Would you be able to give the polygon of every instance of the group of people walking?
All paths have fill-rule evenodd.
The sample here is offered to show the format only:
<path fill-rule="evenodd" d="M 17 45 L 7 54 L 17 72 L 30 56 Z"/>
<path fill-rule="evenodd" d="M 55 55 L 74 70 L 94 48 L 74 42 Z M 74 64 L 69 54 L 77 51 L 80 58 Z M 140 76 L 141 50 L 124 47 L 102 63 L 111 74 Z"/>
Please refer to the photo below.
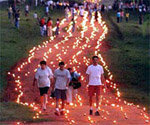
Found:
<path fill-rule="evenodd" d="M 34 86 L 37 84 L 38 87 L 40 92 L 41 106 L 44 111 L 48 108 L 46 106 L 48 102 L 48 91 L 50 87 L 52 88 L 51 91 L 52 94 L 53 92 L 53 97 L 55 97 L 56 101 L 56 109 L 54 113 L 58 116 L 60 115 L 64 115 L 65 113 L 65 106 L 73 102 L 73 98 L 76 99 L 78 93 L 78 89 L 81 87 L 80 78 L 80 74 L 76 72 L 71 68 L 66 69 L 64 68 L 65 64 L 64 62 L 60 62 L 58 66 L 59 66 L 53 73 L 51 69 L 47 66 L 46 61 L 42 61 L 40 62 L 40 66 L 37 70 L 34 77 L 33 86 Z M 96 93 L 96 110 L 95 115 L 98 116 L 100 115 L 98 109 L 99 111 L 99 103 L 100 89 L 103 84 L 106 86 L 104 76 L 104 71 L 102 66 L 98 64 L 98 62 L 99 58 L 97 56 L 93 56 L 92 58 L 93 64 L 88 67 L 86 72 L 88 85 L 89 104 L 90 107 L 89 112 L 90 115 L 93 115 L 93 97 Z M 82 83 L 83 89 L 87 90 L 86 89 L 86 85 L 83 85 Z M 59 104 L 60 100 L 62 102 L 61 104 L 61 108 L 59 108 Z"/>
<path fill-rule="evenodd" d="M 53 22 L 51 18 L 49 17 L 47 21 L 47 23 L 44 17 L 42 17 L 39 21 L 40 28 L 40 32 L 41 36 L 52 36 L 53 34 L 52 28 Z M 58 22 L 56 23 L 59 23 L 59 18 L 58 20 L 57 18 Z M 58 24 L 57 25 L 58 27 Z"/>

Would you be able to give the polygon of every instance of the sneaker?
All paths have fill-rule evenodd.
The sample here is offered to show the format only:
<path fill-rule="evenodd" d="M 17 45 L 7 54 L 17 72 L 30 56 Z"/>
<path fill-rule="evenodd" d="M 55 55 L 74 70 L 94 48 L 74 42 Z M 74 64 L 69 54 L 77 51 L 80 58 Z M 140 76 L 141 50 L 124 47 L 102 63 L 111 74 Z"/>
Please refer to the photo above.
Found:
<path fill-rule="evenodd" d="M 93 115 L 93 110 L 90 109 L 90 113 L 88 114 Z"/>
<path fill-rule="evenodd" d="M 100 114 L 97 110 L 95 113 L 95 116 L 100 116 Z"/>
<path fill-rule="evenodd" d="M 65 113 L 66 112 L 62 111 L 61 110 L 60 115 L 65 115 Z"/>
<path fill-rule="evenodd" d="M 55 115 L 59 116 L 60 114 L 60 112 L 56 110 L 55 113 Z"/>
<path fill-rule="evenodd" d="M 60 115 L 65 115 L 65 109 L 61 109 L 60 111 Z"/>

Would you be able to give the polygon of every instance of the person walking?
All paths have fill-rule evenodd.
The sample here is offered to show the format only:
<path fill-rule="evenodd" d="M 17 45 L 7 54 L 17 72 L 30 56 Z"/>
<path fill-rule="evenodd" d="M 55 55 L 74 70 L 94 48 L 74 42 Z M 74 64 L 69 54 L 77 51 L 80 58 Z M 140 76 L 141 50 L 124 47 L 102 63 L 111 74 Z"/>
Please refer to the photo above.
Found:
<path fill-rule="evenodd" d="M 46 4 L 45 11 L 46 16 L 48 16 L 49 10 L 49 6 L 47 5 Z"/>
<path fill-rule="evenodd" d="M 80 16 L 83 17 L 84 17 L 84 9 L 85 8 L 81 7 L 80 12 Z"/>
<path fill-rule="evenodd" d="M 12 9 L 11 5 L 8 9 L 8 19 L 11 19 L 12 17 L 13 12 Z"/>
<path fill-rule="evenodd" d="M 52 20 L 49 16 L 49 18 L 47 22 L 47 36 L 52 36 Z"/>
<path fill-rule="evenodd" d="M 25 7 L 25 16 L 28 16 L 29 12 L 29 7 L 28 3 Z"/>
<path fill-rule="evenodd" d="M 41 61 L 40 64 L 40 66 L 37 70 L 35 74 L 34 81 L 33 80 L 33 85 L 34 87 L 36 83 L 38 87 L 40 92 L 40 98 L 41 106 L 44 111 L 46 110 L 47 98 L 47 94 L 49 89 L 51 85 L 52 82 L 53 84 L 53 74 L 51 69 L 46 65 L 46 61 Z"/>
<path fill-rule="evenodd" d="M 20 10 L 17 10 L 16 14 L 15 12 L 15 26 L 18 30 L 19 29 L 19 25 L 20 17 Z"/>
<path fill-rule="evenodd" d="M 65 9 L 65 15 L 67 22 L 68 20 L 69 8 L 67 6 Z"/>
<path fill-rule="evenodd" d="M 130 21 L 129 20 L 129 12 L 126 12 L 125 16 L 126 14 L 126 22 Z"/>
<path fill-rule="evenodd" d="M 70 80 L 70 74 L 68 70 L 66 69 L 64 69 L 65 62 L 64 64 L 64 62 L 60 62 L 59 64 L 59 68 L 54 71 L 54 81 L 55 79 L 54 85 L 55 89 L 56 103 L 56 108 L 55 115 L 59 116 L 60 115 L 64 115 L 65 111 L 66 94 L 66 91 L 68 87 Z M 60 98 L 62 102 L 61 109 L 59 109 L 59 104 Z M 54 88 L 53 89 L 54 91 Z"/>
<path fill-rule="evenodd" d="M 95 20 L 97 23 L 98 19 L 98 11 L 96 9 L 95 14 Z"/>
<path fill-rule="evenodd" d="M 86 72 L 87 76 L 87 81 L 89 86 L 88 87 L 89 100 L 90 106 L 90 113 L 88 114 L 93 115 L 93 106 L 92 108 L 93 100 L 92 100 L 95 93 L 96 95 L 96 110 L 95 115 L 98 116 L 100 115 L 98 110 L 99 106 L 99 99 L 100 93 L 100 89 L 103 83 L 104 84 L 105 84 L 104 73 L 103 67 L 102 66 L 98 64 L 98 60 L 99 60 L 98 56 L 93 56 L 92 58 L 93 64 L 89 66 L 88 67 Z M 105 86 L 106 88 L 106 85 Z"/>
<path fill-rule="evenodd" d="M 75 30 L 75 21 L 73 17 L 72 20 L 72 34 Z"/>
<path fill-rule="evenodd" d="M 44 27 L 43 29 L 45 22 L 44 16 L 43 18 L 41 18 L 40 22 L 39 20 L 40 26 L 40 30 L 41 36 L 44 36 Z"/>
<path fill-rule="evenodd" d="M 81 75 L 77 73 L 72 70 L 72 68 L 68 68 L 69 73 L 70 71 L 71 76 L 69 86 L 67 92 L 67 104 L 68 104 L 72 103 L 73 99 L 72 100 L 73 96 L 75 100 L 78 92 L 78 89 L 77 88 L 82 86 L 79 85 L 79 81 L 81 77 L 79 76 Z"/>
<path fill-rule="evenodd" d="M 125 11 L 121 10 L 120 15 L 120 22 L 122 22 L 124 17 L 124 12 Z"/>
<path fill-rule="evenodd" d="M 121 17 L 120 11 L 117 11 L 117 23 L 121 22 L 120 21 L 120 15 Z"/>
<path fill-rule="evenodd" d="M 56 28 L 55 35 L 58 36 L 59 34 L 59 26 L 60 24 L 59 19 L 57 19 L 56 24 Z"/>

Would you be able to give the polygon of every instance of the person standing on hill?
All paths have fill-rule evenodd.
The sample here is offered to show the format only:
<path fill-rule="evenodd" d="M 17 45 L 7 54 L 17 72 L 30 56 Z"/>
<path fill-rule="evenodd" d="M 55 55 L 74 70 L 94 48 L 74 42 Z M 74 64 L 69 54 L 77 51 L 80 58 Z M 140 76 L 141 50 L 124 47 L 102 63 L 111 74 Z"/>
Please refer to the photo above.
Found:
<path fill-rule="evenodd" d="M 98 19 L 98 11 L 96 9 L 95 14 L 95 20 L 97 23 Z"/>
<path fill-rule="evenodd" d="M 120 20 L 122 23 L 124 16 L 124 12 L 125 11 L 121 10 L 120 15 Z"/>
<path fill-rule="evenodd" d="M 92 58 L 93 64 L 89 66 L 88 67 L 86 72 L 87 76 L 88 88 L 89 99 L 90 107 L 90 113 L 88 114 L 93 115 L 93 106 L 92 108 L 93 100 L 92 100 L 95 93 L 96 95 L 96 110 L 95 115 L 98 116 L 100 115 L 98 109 L 99 111 L 98 107 L 99 109 L 99 103 L 100 89 L 103 83 L 104 84 L 105 84 L 104 71 L 102 66 L 98 64 L 98 58 L 99 60 L 98 56 L 93 56 Z M 106 88 L 106 85 L 105 86 Z"/>
<path fill-rule="evenodd" d="M 69 10 L 67 6 L 65 9 L 65 15 L 67 22 L 68 20 L 68 18 Z"/>
<path fill-rule="evenodd" d="M 45 23 L 45 21 L 44 17 L 40 19 L 42 20 L 39 21 L 40 25 L 40 30 L 41 36 L 44 36 L 44 29 L 43 31 L 44 28 L 43 27 Z"/>
<path fill-rule="evenodd" d="M 75 21 L 73 17 L 72 19 L 72 32 L 76 31 L 75 30 Z"/>
<path fill-rule="evenodd" d="M 126 22 L 130 21 L 129 20 L 129 12 L 126 12 Z"/>
<path fill-rule="evenodd" d="M 25 7 L 25 16 L 28 16 L 29 12 L 29 7 L 28 3 Z"/>
<path fill-rule="evenodd" d="M 47 36 L 52 36 L 52 19 L 50 17 L 47 22 Z"/>
<path fill-rule="evenodd" d="M 12 9 L 11 5 L 8 9 L 8 19 L 11 19 L 12 17 L 13 12 Z"/>
<path fill-rule="evenodd" d="M 46 4 L 45 11 L 46 16 L 48 16 L 49 10 L 49 6 L 47 5 Z"/>
<path fill-rule="evenodd" d="M 121 17 L 120 11 L 117 11 L 117 23 L 121 22 L 120 21 L 120 17 Z"/>
<path fill-rule="evenodd" d="M 56 24 L 56 28 L 55 35 L 58 36 L 59 34 L 59 26 L 60 24 L 59 19 L 57 19 Z"/>
<path fill-rule="evenodd" d="M 20 10 L 17 10 L 16 14 L 15 12 L 15 26 L 18 30 L 19 29 L 19 25 L 20 17 Z"/>
<path fill-rule="evenodd" d="M 70 79 L 70 74 L 68 70 L 66 69 L 64 69 L 64 64 L 65 66 L 64 62 L 60 62 L 59 64 L 59 68 L 54 71 L 54 81 L 55 79 L 54 85 L 53 92 L 55 88 L 56 103 L 56 108 L 55 115 L 59 116 L 60 114 L 63 115 L 64 115 L 65 111 L 66 94 L 67 89 L 69 85 Z M 62 103 L 61 107 L 61 111 L 59 108 L 59 102 L 61 98 Z"/>
<path fill-rule="evenodd" d="M 46 65 L 46 61 L 41 61 L 40 64 L 40 68 L 38 68 L 36 74 L 35 72 L 34 82 L 33 80 L 33 85 L 34 87 L 36 83 L 38 87 L 40 92 L 40 96 L 41 106 L 44 111 L 46 110 L 47 98 L 47 94 L 51 84 L 53 81 L 53 74 L 51 69 Z"/>

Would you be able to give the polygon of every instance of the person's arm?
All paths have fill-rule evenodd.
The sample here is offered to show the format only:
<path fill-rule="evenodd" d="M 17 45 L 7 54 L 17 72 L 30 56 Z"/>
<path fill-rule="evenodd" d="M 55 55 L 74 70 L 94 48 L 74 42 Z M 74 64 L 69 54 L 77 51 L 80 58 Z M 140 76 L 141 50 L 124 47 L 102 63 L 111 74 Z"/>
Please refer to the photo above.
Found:
<path fill-rule="evenodd" d="M 107 88 L 104 75 L 103 73 L 101 76 L 102 85 L 103 84 L 105 88 Z"/>
<path fill-rule="evenodd" d="M 54 75 L 52 85 L 52 90 L 53 92 L 55 88 L 56 78 L 56 72 L 54 70 Z"/>
<path fill-rule="evenodd" d="M 86 73 L 86 77 L 87 85 L 89 82 L 89 78 L 90 72 L 90 68 L 88 66 Z"/>
<path fill-rule="evenodd" d="M 70 82 L 70 78 L 67 78 L 67 85 L 66 86 L 68 87 Z"/>
<path fill-rule="evenodd" d="M 86 79 L 88 85 L 89 82 L 89 74 L 86 74 Z"/>
<path fill-rule="evenodd" d="M 67 71 L 67 82 L 66 87 L 70 86 L 69 85 L 71 76 L 69 71 Z"/>
<path fill-rule="evenodd" d="M 34 87 L 36 83 L 37 85 L 37 80 L 34 76 L 33 85 Z"/>

